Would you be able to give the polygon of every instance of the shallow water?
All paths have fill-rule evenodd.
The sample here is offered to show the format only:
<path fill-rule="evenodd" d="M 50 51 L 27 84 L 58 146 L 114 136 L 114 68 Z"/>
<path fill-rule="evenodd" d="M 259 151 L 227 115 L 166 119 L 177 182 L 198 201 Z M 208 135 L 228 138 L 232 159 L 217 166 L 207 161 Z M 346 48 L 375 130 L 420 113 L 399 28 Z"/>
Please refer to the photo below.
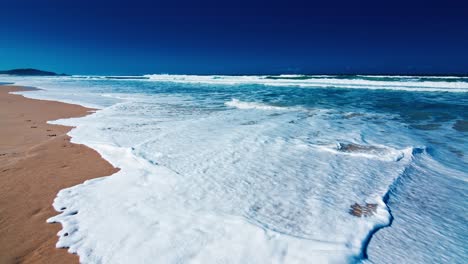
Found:
<path fill-rule="evenodd" d="M 348 76 L 199 76 L 148 75 L 145 79 L 116 79 L 94 76 L 47 78 L 0 78 L 1 80 L 45 89 L 24 94 L 29 97 L 65 101 L 102 109 L 84 118 L 53 121 L 57 123 L 76 126 L 70 133 L 73 141 L 90 146 L 121 170 L 113 176 L 89 181 L 60 192 L 53 206 L 65 212 L 49 220 L 61 222 L 64 227 L 58 244 L 78 253 L 83 263 L 147 263 L 160 262 L 293 263 L 322 262 L 339 263 L 367 261 L 378 263 L 429 263 L 440 262 L 463 263 L 468 254 L 465 245 L 467 232 L 467 161 L 468 79 L 455 77 Z M 369 208 L 363 213 L 352 213 L 357 208 Z"/>

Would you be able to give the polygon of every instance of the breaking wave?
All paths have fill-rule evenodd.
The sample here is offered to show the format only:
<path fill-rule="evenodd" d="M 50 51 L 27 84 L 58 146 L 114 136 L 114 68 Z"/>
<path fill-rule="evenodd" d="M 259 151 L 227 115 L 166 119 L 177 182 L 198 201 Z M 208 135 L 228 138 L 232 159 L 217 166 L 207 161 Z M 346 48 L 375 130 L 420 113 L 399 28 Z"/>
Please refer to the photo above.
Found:
<path fill-rule="evenodd" d="M 237 99 L 232 99 L 231 101 L 225 102 L 225 105 L 230 107 L 234 107 L 240 109 L 250 109 L 269 110 L 285 110 L 289 108 L 276 106 L 261 103 L 251 102 L 247 102 L 241 101 Z"/>
<path fill-rule="evenodd" d="M 316 88 L 337 88 L 360 89 L 378 89 L 412 91 L 423 92 L 468 92 L 468 78 L 459 78 L 454 82 L 453 78 L 445 77 L 408 77 L 404 78 L 400 76 L 375 76 L 363 78 L 364 77 L 330 76 L 321 75 L 315 76 L 298 75 L 258 76 L 239 76 L 217 75 L 182 75 L 155 74 L 151 75 L 144 75 L 152 81 L 203 84 L 232 85 L 251 84 L 255 84 L 275 86 L 292 86 Z"/>

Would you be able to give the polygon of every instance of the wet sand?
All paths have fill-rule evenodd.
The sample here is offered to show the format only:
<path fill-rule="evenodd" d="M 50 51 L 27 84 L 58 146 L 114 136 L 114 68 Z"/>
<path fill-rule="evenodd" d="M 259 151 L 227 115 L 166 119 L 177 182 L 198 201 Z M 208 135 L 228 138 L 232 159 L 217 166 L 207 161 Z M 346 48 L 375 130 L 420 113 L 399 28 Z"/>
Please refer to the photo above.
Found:
<path fill-rule="evenodd" d="M 52 205 L 54 199 L 59 190 L 81 183 L 88 179 L 110 175 L 118 170 L 101 158 L 99 154 L 86 146 L 70 143 L 70 137 L 65 134 L 72 128 L 70 127 L 46 124 L 46 121 L 63 118 L 84 116 L 90 113 L 90 109 L 81 106 L 49 101 L 28 99 L 23 96 L 8 94 L 12 91 L 18 91 L 28 89 L 15 86 L 0 86 L 0 263 L 78 263 L 78 256 L 68 253 L 66 249 L 57 249 L 55 245 L 58 239 L 56 235 L 61 228 L 60 224 L 46 224 L 46 219 L 57 214 Z"/>

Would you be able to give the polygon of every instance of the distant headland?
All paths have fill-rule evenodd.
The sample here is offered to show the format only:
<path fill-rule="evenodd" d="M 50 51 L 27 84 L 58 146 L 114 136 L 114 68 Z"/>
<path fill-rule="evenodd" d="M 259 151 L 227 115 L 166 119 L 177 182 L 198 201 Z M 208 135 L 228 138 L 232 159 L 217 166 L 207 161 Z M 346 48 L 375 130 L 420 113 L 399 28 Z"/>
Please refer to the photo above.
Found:
<path fill-rule="evenodd" d="M 15 69 L 3 71 L 0 71 L 0 74 L 12 75 L 19 76 L 67 76 L 67 74 L 58 74 L 54 72 L 40 70 L 36 69 L 29 68 L 26 68 L 22 69 Z"/>

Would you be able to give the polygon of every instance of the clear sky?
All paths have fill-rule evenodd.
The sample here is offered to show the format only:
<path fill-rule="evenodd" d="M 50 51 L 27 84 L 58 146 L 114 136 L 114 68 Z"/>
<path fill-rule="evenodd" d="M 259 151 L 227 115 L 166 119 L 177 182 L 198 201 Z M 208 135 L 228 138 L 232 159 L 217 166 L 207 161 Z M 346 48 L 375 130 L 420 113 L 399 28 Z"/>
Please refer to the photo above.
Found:
<path fill-rule="evenodd" d="M 175 73 L 208 74 L 213 73 L 236 74 L 273 73 L 437 73 L 446 74 L 453 73 L 468 74 L 468 1 L 441 0 L 437 1 L 386 0 L 312 1 L 232 1 L 194 1 L 152 1 L 134 0 L 128 1 L 0 0 L 0 69 L 31 67 L 73 74 L 120 74 Z"/>

